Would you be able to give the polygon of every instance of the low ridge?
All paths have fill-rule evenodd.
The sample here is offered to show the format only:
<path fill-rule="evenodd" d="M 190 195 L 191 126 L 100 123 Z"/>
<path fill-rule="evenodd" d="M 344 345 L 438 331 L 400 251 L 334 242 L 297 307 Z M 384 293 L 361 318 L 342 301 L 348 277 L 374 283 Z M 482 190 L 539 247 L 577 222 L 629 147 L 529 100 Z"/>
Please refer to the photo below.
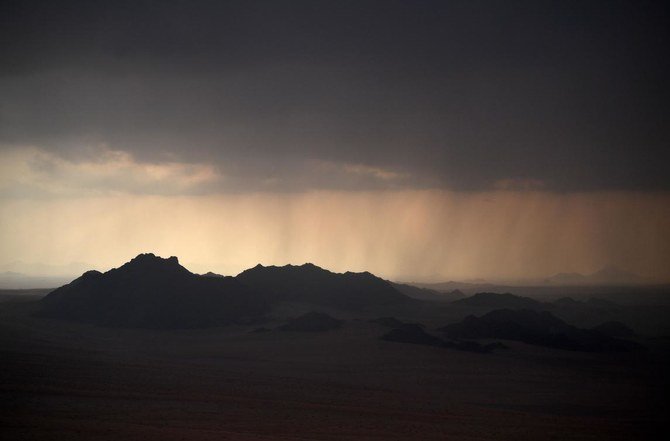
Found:
<path fill-rule="evenodd" d="M 439 329 L 448 337 L 471 339 L 491 338 L 513 340 L 531 344 L 569 350 L 603 352 L 628 351 L 641 348 L 638 344 L 609 336 L 596 330 L 589 330 L 577 328 L 566 323 L 549 312 L 545 311 L 500 309 L 488 313 L 480 317 L 468 316 L 462 322 L 448 325 Z"/>

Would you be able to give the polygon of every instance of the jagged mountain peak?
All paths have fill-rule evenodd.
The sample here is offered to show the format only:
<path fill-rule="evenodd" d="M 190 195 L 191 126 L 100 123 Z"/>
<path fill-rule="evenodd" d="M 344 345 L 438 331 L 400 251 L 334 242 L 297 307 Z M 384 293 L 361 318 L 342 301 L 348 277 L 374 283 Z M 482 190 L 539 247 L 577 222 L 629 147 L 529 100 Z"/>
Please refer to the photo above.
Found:
<path fill-rule="evenodd" d="M 174 256 L 163 258 L 152 253 L 143 253 L 138 255 L 114 271 L 121 271 L 144 272 L 148 274 L 155 272 L 166 273 L 178 273 L 176 274 L 191 273 L 187 269 L 180 264 L 178 258 Z"/>

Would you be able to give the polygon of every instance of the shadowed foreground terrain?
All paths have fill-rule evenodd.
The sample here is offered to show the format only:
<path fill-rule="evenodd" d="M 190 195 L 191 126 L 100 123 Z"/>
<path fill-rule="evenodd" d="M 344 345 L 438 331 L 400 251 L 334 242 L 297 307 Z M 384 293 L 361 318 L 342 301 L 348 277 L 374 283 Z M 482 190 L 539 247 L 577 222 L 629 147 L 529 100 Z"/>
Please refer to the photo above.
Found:
<path fill-rule="evenodd" d="M 229 321 L 224 327 L 208 321 L 205 328 L 146 329 L 115 321 L 106 327 L 80 320 L 91 305 L 88 300 L 104 296 L 109 307 L 118 294 L 112 284 L 134 289 L 132 299 L 126 291 L 121 298 L 149 311 L 156 294 L 148 285 L 131 284 L 115 269 L 98 290 L 62 288 L 78 320 L 44 317 L 44 309 L 52 300 L 37 300 L 46 292 L 13 292 L 0 294 L 0 423 L 2 439 L 15 440 L 390 440 L 500 440 L 609 440 L 652 439 L 667 415 L 668 340 L 661 336 L 628 336 L 645 345 L 645 351 L 613 352 L 586 352 L 531 345 L 495 334 L 495 341 L 478 335 L 474 340 L 444 340 L 439 327 L 459 324 L 473 312 L 474 307 L 406 300 L 386 284 L 366 273 L 338 275 L 310 266 L 283 268 L 296 277 L 286 278 L 281 269 L 271 268 L 253 282 L 254 298 L 262 299 L 268 311 L 252 322 Z M 177 279 L 202 288 L 209 306 L 222 301 L 211 293 L 212 286 L 233 287 L 236 293 L 248 291 L 234 279 L 186 275 Z M 291 288 L 302 276 L 318 284 L 334 280 L 332 286 L 357 295 L 339 304 L 334 289 L 310 302 L 310 291 Z M 94 318 L 124 316 L 117 311 L 91 310 Z M 619 333 L 629 330 L 624 324 L 605 323 L 604 330 Z M 523 319 L 552 316 L 528 311 L 520 314 Z M 372 299 L 358 298 L 367 291 L 360 286 L 374 288 Z M 548 322 L 576 332 L 572 327 L 555 318 Z M 274 279 L 280 287 L 271 294 Z M 198 310 L 188 309 L 186 318 Z"/>
<path fill-rule="evenodd" d="M 444 439 L 492 440 L 497 439 L 648 439 L 665 414 L 665 365 L 647 355 L 577 353 L 508 342 L 510 350 L 480 354 L 436 347 L 380 341 L 387 328 L 365 321 L 347 321 L 341 329 L 319 333 L 276 331 L 253 333 L 245 327 L 169 331 L 109 329 L 31 317 L 33 303 L 12 303 L 1 307 L 0 344 L 2 355 L 2 377 L 0 383 L 0 422 L 4 439 L 49 440 L 125 439 L 132 440 L 228 439 L 257 440 L 321 439 L 325 440 Z"/>

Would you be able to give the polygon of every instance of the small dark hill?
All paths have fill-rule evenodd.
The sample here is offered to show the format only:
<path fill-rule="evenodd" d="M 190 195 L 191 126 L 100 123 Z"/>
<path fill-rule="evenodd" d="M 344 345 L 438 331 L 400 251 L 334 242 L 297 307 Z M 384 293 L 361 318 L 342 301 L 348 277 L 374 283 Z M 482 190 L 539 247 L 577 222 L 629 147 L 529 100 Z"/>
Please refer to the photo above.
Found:
<path fill-rule="evenodd" d="M 454 290 L 447 292 L 445 292 L 445 293 L 457 298 L 457 299 L 461 298 L 460 299 L 467 297 L 465 293 L 464 293 L 459 289 L 454 289 Z"/>
<path fill-rule="evenodd" d="M 508 293 L 502 293 L 482 292 L 466 298 L 452 302 L 452 305 L 488 308 L 509 308 L 514 309 L 518 308 L 533 309 L 540 309 L 544 307 L 542 303 L 530 298 L 515 295 Z"/>
<path fill-rule="evenodd" d="M 346 272 L 341 274 L 328 271 L 311 264 L 307 264 L 299 266 L 287 265 L 282 267 L 258 265 L 239 274 L 235 279 L 255 290 L 268 294 L 272 301 L 281 301 L 298 302 L 347 310 L 358 310 L 379 306 L 408 304 L 414 301 L 402 294 L 388 282 L 367 272 L 361 273 Z"/>
<path fill-rule="evenodd" d="M 443 346 L 444 342 L 439 338 L 431 335 L 425 332 L 422 326 L 415 324 L 402 324 L 402 325 L 389 331 L 380 338 L 387 341 L 435 346 Z"/>
<path fill-rule="evenodd" d="M 602 352 L 613 351 L 628 351 L 639 348 L 637 344 L 614 338 L 592 330 L 580 329 L 567 324 L 550 313 L 545 311 L 503 309 L 493 311 L 481 317 L 468 316 L 462 322 L 446 326 L 439 330 L 449 337 L 470 339 L 491 338 L 520 341 L 525 343 L 562 349 L 572 350 Z"/>
<path fill-rule="evenodd" d="M 306 332 L 321 332 L 340 328 L 344 321 L 342 320 L 336 319 L 325 313 L 311 312 L 290 320 L 284 325 L 278 328 L 283 331 Z"/>
<path fill-rule="evenodd" d="M 79 321 L 107 326 L 153 328 L 185 328 L 213 326 L 248 320 L 267 311 L 267 303 L 263 297 L 231 277 L 210 277 L 195 275 L 180 265 L 176 257 L 164 259 L 151 254 L 141 254 L 122 266 L 104 273 L 90 270 L 74 281 L 53 291 L 42 300 L 41 316 Z"/>
<path fill-rule="evenodd" d="M 597 332 L 611 337 L 620 338 L 634 338 L 635 334 L 633 330 L 624 324 L 620 322 L 616 321 L 607 321 L 590 329 Z"/>
<path fill-rule="evenodd" d="M 204 277 L 215 277 L 222 278 L 226 276 L 224 276 L 210 271 L 201 275 Z"/>

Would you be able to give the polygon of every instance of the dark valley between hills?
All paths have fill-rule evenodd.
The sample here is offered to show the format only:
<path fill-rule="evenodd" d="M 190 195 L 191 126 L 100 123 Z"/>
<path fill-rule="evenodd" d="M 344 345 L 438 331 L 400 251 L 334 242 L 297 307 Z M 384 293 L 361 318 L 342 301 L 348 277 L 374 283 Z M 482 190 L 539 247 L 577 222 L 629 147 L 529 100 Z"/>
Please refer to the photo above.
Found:
<path fill-rule="evenodd" d="M 507 439 L 650 439 L 667 415 L 666 374 L 670 352 L 668 306 L 646 304 L 625 304 L 589 295 L 590 286 L 579 296 L 573 287 L 565 290 L 574 297 L 547 298 L 503 292 L 481 292 L 469 296 L 457 291 L 443 291 L 390 282 L 368 273 L 335 273 L 312 265 L 256 266 L 233 277 L 214 274 L 194 274 L 179 264 L 178 258 L 143 254 L 108 272 L 89 271 L 68 284 L 52 290 L 3 291 L 0 296 L 0 349 L 2 353 L 2 431 L 15 439 L 195 439 L 294 440 L 301 439 L 463 439 L 484 440 Z"/>

